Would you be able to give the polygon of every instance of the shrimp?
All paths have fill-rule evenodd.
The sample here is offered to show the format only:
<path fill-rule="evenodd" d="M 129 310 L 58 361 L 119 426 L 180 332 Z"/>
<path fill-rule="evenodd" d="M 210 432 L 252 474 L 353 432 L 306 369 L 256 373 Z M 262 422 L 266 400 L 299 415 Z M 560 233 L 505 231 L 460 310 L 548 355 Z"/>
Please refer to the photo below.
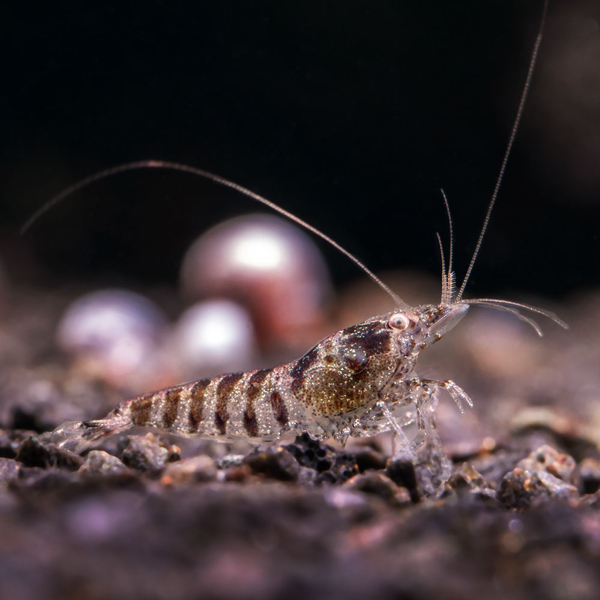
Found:
<path fill-rule="evenodd" d="M 453 267 L 453 237 L 451 213 L 446 196 L 442 192 L 449 222 L 450 242 L 447 264 L 443 245 L 438 233 L 442 266 L 440 303 L 409 306 L 353 255 L 325 234 L 273 202 L 238 184 L 202 169 L 164 161 L 147 160 L 125 164 L 96 174 L 70 187 L 48 202 L 29 219 L 23 229 L 27 229 L 44 213 L 67 197 L 98 180 L 127 171 L 144 168 L 171 169 L 196 175 L 233 189 L 273 209 L 326 241 L 348 257 L 394 300 L 394 310 L 341 330 L 323 339 L 299 359 L 272 368 L 240 373 L 230 373 L 179 385 L 125 400 L 103 419 L 65 423 L 49 434 L 50 441 L 75 452 L 81 452 L 105 438 L 135 426 L 155 428 L 184 437 L 205 438 L 227 442 L 242 439 L 254 442 L 274 441 L 287 433 L 307 432 L 316 439 L 333 438 L 344 444 L 350 436 L 363 437 L 386 431 L 393 431 L 397 453 L 414 457 L 415 449 L 426 440 L 436 439 L 435 416 L 439 389 L 446 390 L 463 412 L 463 404 L 473 405 L 466 392 L 454 382 L 422 379 L 415 373 L 419 353 L 438 341 L 461 321 L 473 305 L 490 307 L 508 312 L 532 326 L 538 334 L 543 335 L 536 322 L 522 310 L 545 316 L 564 328 L 568 326 L 551 312 L 525 304 L 492 298 L 464 299 L 464 293 L 484 238 L 516 135 L 531 82 L 545 24 L 548 0 L 546 0 L 525 83 L 494 191 L 467 271 L 457 291 Z M 411 443 L 402 429 L 415 421 L 419 427 L 417 437 Z"/>

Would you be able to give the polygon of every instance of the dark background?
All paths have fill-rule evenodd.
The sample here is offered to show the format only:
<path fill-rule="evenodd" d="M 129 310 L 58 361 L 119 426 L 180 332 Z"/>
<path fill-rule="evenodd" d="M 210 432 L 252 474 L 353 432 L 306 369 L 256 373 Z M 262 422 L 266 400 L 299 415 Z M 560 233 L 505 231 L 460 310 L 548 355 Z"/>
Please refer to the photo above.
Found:
<path fill-rule="evenodd" d="M 436 274 L 440 268 L 434 231 L 447 232 L 440 188 L 449 195 L 455 221 L 459 274 L 466 269 L 494 183 L 522 88 L 541 13 L 540 0 L 277 2 L 128 2 L 13 4 L 2 7 L 2 91 L 0 104 L 0 257 L 12 279 L 54 286 L 57 282 L 128 281 L 144 283 L 175 283 L 182 254 L 199 232 L 223 219 L 261 208 L 233 192 L 182 173 L 148 171 L 119 175 L 80 192 L 42 218 L 23 238 L 16 230 L 42 203 L 79 179 L 116 164 L 146 158 L 180 161 L 223 175 L 283 205 L 339 241 L 376 271 L 413 266 Z M 551 3 L 549 19 L 530 98 L 491 226 L 469 288 L 469 296 L 517 291 L 560 298 L 600 282 L 598 231 L 600 220 L 600 5 L 592 0 L 556 0 Z M 338 283 L 359 275 L 353 265 L 334 251 L 325 250 Z"/>

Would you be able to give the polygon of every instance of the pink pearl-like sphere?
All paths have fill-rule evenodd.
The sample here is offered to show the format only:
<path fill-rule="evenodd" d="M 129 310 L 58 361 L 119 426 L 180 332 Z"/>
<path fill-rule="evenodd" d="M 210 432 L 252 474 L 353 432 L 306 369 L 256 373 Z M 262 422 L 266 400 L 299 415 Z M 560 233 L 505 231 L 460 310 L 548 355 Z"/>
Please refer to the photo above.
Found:
<path fill-rule="evenodd" d="M 211 229 L 197 239 L 186 253 L 181 270 L 181 285 L 188 298 L 227 297 L 245 305 L 252 314 L 261 346 L 268 351 L 274 348 L 302 346 L 314 337 L 322 326 L 324 305 L 331 292 L 331 281 L 324 259 L 313 241 L 298 227 L 276 216 L 260 214 L 253 214 L 229 220 Z"/>

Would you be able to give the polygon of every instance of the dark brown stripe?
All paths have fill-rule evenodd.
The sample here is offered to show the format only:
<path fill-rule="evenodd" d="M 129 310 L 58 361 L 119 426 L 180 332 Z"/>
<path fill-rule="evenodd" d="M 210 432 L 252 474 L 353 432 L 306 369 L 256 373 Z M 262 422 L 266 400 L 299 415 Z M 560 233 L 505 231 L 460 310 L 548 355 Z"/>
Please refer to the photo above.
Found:
<path fill-rule="evenodd" d="M 284 427 L 288 424 L 289 420 L 288 412 L 282 397 L 281 396 L 278 391 L 273 391 L 270 397 L 270 400 L 274 417 L 278 424 L 282 427 Z"/>
<path fill-rule="evenodd" d="M 174 389 L 165 390 L 163 403 L 162 427 L 168 429 L 172 427 L 177 418 L 178 408 L 181 395 L 181 388 L 172 388 Z"/>
<path fill-rule="evenodd" d="M 148 424 L 150 420 L 152 411 L 153 403 L 155 396 L 154 394 L 149 394 L 144 396 L 139 397 L 132 400 L 131 409 L 131 420 L 134 425 L 143 426 Z"/>
<path fill-rule="evenodd" d="M 299 401 L 303 401 L 304 390 L 305 384 L 308 388 L 309 382 L 308 383 L 303 379 L 296 379 L 291 381 L 291 390 L 294 395 Z"/>
<path fill-rule="evenodd" d="M 211 383 L 211 379 L 203 379 L 195 382 L 192 386 L 190 390 L 189 421 L 188 426 L 191 433 L 198 431 L 199 425 L 203 419 L 203 413 L 205 397 L 205 392 L 207 388 Z"/>
<path fill-rule="evenodd" d="M 227 405 L 234 388 L 239 381 L 244 375 L 244 373 L 233 373 L 223 377 L 217 387 L 217 398 L 215 416 L 215 425 L 222 436 L 226 433 L 226 424 L 230 417 L 227 409 Z"/>
<path fill-rule="evenodd" d="M 318 356 L 318 346 L 312 347 L 312 349 L 299 359 L 297 360 L 295 365 L 291 371 L 292 378 L 297 379 L 303 377 L 311 366 L 317 360 Z"/>
<path fill-rule="evenodd" d="M 254 404 L 264 391 L 264 382 L 272 371 L 272 369 L 264 369 L 255 372 L 249 379 L 246 391 L 247 405 L 243 417 L 243 423 L 247 432 L 250 437 L 257 437 L 259 428 Z"/>
<path fill-rule="evenodd" d="M 351 335 L 346 337 L 345 342 L 351 346 L 362 348 L 367 357 L 375 355 L 389 350 L 390 342 L 390 335 L 388 331 L 382 327 L 380 323 L 374 322 L 375 323 L 362 324 L 349 328 L 344 332 Z"/>
<path fill-rule="evenodd" d="M 353 346 L 355 347 L 350 347 L 350 351 L 346 352 L 343 356 L 344 363 L 350 368 L 353 372 L 358 373 L 362 371 L 366 368 L 368 364 L 368 360 L 367 353 L 361 347 Z"/>
<path fill-rule="evenodd" d="M 243 417 L 243 423 L 245 428 L 247 432 L 250 437 L 258 437 L 258 422 L 256 412 L 252 401 L 248 398 L 247 402 Z"/>
<path fill-rule="evenodd" d="M 255 372 L 250 378 L 248 384 L 246 392 L 247 397 L 252 403 L 256 400 L 263 390 L 263 384 L 268 375 L 271 373 L 272 369 L 264 369 Z"/>

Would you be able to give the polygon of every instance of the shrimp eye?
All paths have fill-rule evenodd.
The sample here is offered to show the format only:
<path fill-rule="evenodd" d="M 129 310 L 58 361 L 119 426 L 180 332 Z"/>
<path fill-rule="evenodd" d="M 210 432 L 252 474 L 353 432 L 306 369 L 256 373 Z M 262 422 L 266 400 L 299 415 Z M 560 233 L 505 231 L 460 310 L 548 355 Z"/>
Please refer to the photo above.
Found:
<path fill-rule="evenodd" d="M 405 330 L 410 326 L 411 322 L 409 318 L 405 314 L 401 313 L 397 313 L 392 315 L 389 319 L 388 324 L 391 328 L 401 331 Z"/>

